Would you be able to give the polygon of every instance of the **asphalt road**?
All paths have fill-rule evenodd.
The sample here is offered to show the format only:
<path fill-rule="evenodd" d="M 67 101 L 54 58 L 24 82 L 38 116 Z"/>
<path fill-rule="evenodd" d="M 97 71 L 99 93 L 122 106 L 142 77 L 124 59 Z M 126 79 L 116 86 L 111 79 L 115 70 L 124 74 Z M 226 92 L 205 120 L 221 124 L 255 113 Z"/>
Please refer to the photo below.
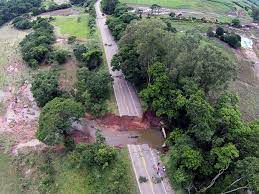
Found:
<path fill-rule="evenodd" d="M 142 111 L 139 99 L 134 88 L 129 82 L 124 79 L 124 74 L 120 71 L 112 71 L 111 62 L 113 55 L 117 53 L 118 52 L 118 48 L 116 43 L 110 31 L 105 23 L 106 23 L 106 16 L 103 16 L 100 7 L 100 0 L 99 0 L 95 3 L 97 27 L 99 28 L 102 39 L 102 40 L 108 65 L 110 74 L 111 74 L 114 80 L 113 83 L 113 87 L 116 100 L 120 116 L 124 115 L 142 117 Z"/>
<path fill-rule="evenodd" d="M 144 145 L 128 145 L 128 148 L 131 159 L 132 164 L 136 179 L 139 188 L 140 194 L 172 194 L 174 193 L 170 185 L 169 181 L 166 177 L 166 175 L 162 168 L 163 166 L 156 151 L 150 148 L 147 144 L 142 144 Z M 152 177 L 163 177 L 163 179 L 160 183 L 156 183 L 154 182 Z M 144 183 L 139 183 L 139 177 L 141 176 L 145 177 L 149 180 L 148 181 Z M 159 166 L 160 171 L 157 171 L 158 167 L 158 162 L 160 163 Z M 156 173 L 159 172 L 159 174 Z"/>

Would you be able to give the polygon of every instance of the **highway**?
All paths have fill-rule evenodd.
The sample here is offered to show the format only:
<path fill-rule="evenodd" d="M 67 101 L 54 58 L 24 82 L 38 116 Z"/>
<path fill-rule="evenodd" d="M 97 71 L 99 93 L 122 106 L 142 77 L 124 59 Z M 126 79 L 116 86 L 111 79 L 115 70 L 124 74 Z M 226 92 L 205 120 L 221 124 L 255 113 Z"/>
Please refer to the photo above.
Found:
<path fill-rule="evenodd" d="M 147 144 L 142 144 L 144 145 L 128 145 L 128 148 L 135 176 L 139 188 L 140 194 L 174 194 L 174 193 L 170 185 L 168 178 L 166 178 L 165 173 L 162 169 L 162 164 L 159 158 L 160 158 L 156 151 L 150 148 Z M 139 177 L 141 176 L 145 177 L 149 180 L 148 181 L 144 183 L 139 183 Z M 159 183 L 155 183 L 154 178 L 155 177 L 159 177 L 162 176 L 163 180 Z M 160 170 L 159 171 L 159 175 L 157 174 L 158 164 L 160 162 L 159 166 Z"/>
<path fill-rule="evenodd" d="M 142 110 L 140 102 L 138 97 L 134 88 L 128 81 L 124 79 L 124 74 L 120 71 L 113 71 L 111 65 L 112 56 L 118 52 L 118 48 L 116 43 L 108 27 L 105 23 L 106 23 L 106 18 L 105 14 L 103 17 L 100 7 L 100 0 L 98 0 L 95 5 L 96 15 L 96 22 L 100 32 L 108 65 L 110 74 L 112 75 L 114 81 L 113 82 L 113 87 L 116 100 L 120 116 L 126 115 L 129 116 L 133 116 L 142 117 Z"/>

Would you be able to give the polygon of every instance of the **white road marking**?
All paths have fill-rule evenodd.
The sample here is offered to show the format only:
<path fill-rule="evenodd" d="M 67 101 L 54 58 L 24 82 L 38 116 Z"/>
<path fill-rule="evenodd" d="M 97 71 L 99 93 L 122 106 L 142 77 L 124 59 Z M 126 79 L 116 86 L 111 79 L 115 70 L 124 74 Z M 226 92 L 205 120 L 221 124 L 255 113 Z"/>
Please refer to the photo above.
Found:
<path fill-rule="evenodd" d="M 128 114 L 129 116 L 130 114 L 130 113 L 128 105 L 125 94 L 124 95 L 123 88 L 120 82 L 118 82 L 119 87 L 121 88 L 121 94 L 122 92 L 121 96 L 124 98 L 124 102 L 126 103 L 124 103 L 126 107 Z"/>
<path fill-rule="evenodd" d="M 132 155 L 130 154 L 132 154 L 130 150 L 130 145 L 127 145 L 128 147 L 130 157 L 132 162 L 131 161 L 132 164 L 136 179 L 140 193 L 142 194 L 142 193 L 139 181 L 138 180 L 137 174 L 133 160 Z"/>
<path fill-rule="evenodd" d="M 148 171 L 146 165 L 147 167 L 146 162 L 144 157 L 144 153 L 142 158 L 141 156 L 144 166 L 145 170 L 148 176 L 151 188 L 153 194 L 155 194 L 154 191 L 152 180 L 150 175 Z M 140 153 L 142 153 L 142 151 L 140 147 L 140 145 L 137 145 L 138 148 Z"/>
<path fill-rule="evenodd" d="M 127 81 L 125 80 L 128 90 L 130 94 L 131 100 L 132 98 L 133 105 L 137 115 L 140 115 L 137 110 L 133 97 L 129 87 Z"/>
<path fill-rule="evenodd" d="M 158 168 L 157 163 L 157 161 L 156 161 L 152 151 L 150 147 L 149 147 L 152 157 L 154 163 L 157 168 Z M 167 194 L 167 192 L 165 186 L 163 182 L 163 180 L 161 180 L 162 185 L 165 192 Z"/>

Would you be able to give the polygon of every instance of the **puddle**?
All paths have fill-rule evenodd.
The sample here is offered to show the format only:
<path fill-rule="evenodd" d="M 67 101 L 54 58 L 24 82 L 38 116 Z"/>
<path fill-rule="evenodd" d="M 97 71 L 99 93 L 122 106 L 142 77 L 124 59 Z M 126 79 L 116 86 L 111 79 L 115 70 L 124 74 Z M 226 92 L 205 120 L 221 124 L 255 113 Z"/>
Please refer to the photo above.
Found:
<path fill-rule="evenodd" d="M 120 131 L 115 129 L 103 127 L 98 126 L 94 120 L 83 120 L 82 119 L 81 124 L 73 124 L 73 128 L 82 131 L 92 137 L 96 137 L 95 136 L 96 129 L 100 129 L 102 134 L 106 139 L 107 144 L 117 147 L 124 147 L 128 144 L 147 144 L 151 147 L 156 149 L 161 147 L 164 142 L 164 140 L 162 134 L 160 130 L 156 128 L 151 128 L 140 130 L 126 130 Z"/>

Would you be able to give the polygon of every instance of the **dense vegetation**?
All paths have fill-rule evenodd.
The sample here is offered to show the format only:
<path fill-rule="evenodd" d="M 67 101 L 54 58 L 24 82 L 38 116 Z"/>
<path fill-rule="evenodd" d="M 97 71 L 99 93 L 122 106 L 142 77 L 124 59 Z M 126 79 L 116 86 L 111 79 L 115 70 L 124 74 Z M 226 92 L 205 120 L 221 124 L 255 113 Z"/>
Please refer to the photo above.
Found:
<path fill-rule="evenodd" d="M 48 145 L 52 145 L 63 144 L 68 147 L 72 146 L 71 145 L 71 139 L 69 134 L 71 127 L 72 123 L 76 120 L 82 117 L 84 113 L 84 109 L 81 104 L 71 99 L 59 98 L 55 98 L 48 102 L 43 108 L 40 114 L 39 123 L 39 128 L 36 135 L 38 139 Z"/>
<path fill-rule="evenodd" d="M 138 16 L 134 13 L 128 12 L 129 9 L 126 4 L 117 3 L 113 12 L 111 13 L 112 15 L 107 18 L 107 22 L 106 22 L 113 35 L 116 40 L 119 40 L 122 36 L 122 35 L 126 28 L 129 23 L 133 20 L 138 19 Z M 103 2 L 105 2 L 104 0 Z"/>
<path fill-rule="evenodd" d="M 76 58 L 80 63 L 81 61 L 81 65 L 86 67 L 90 70 L 93 70 L 97 68 L 101 65 L 102 61 L 102 52 L 98 46 L 93 43 L 85 45 L 81 44 L 76 44 L 74 47 L 73 51 Z"/>
<path fill-rule="evenodd" d="M 45 60 L 52 50 L 52 45 L 54 42 L 54 37 L 53 26 L 49 23 L 49 19 L 45 18 L 41 18 L 39 17 L 33 22 L 33 26 L 34 32 L 33 32 L 26 36 L 20 44 L 23 59 L 27 62 L 29 66 L 35 68 Z"/>
<path fill-rule="evenodd" d="M 236 49 L 241 47 L 241 37 L 237 34 L 233 32 L 229 32 L 225 30 L 225 29 L 221 27 L 217 27 L 215 35 L 212 28 L 209 28 L 207 34 L 210 37 L 214 37 L 214 36 L 221 40 L 225 42 L 230 46 Z"/>
<path fill-rule="evenodd" d="M 112 64 L 115 69 L 122 69 L 126 78 L 135 84 L 140 91 L 140 95 L 149 108 L 155 112 L 157 116 L 163 119 L 167 128 L 171 131 L 170 137 L 167 142 L 171 149 L 166 158 L 169 176 L 174 186 L 183 188 L 191 193 L 201 192 L 208 193 L 215 193 L 226 192 L 234 189 L 258 191 L 256 179 L 258 168 L 258 145 L 257 141 L 259 126 L 257 121 L 249 123 L 242 120 L 238 105 L 238 97 L 230 92 L 221 92 L 227 89 L 228 83 L 235 79 L 237 67 L 229 56 L 220 49 L 193 31 L 183 34 L 172 32 L 162 20 L 150 18 L 132 22 L 128 26 L 119 43 L 119 52 L 114 58 Z M 224 29 L 217 29 L 215 35 L 227 37 L 232 34 L 224 34 Z"/>
<path fill-rule="evenodd" d="M 119 158 L 119 151 L 114 149 L 113 147 L 108 146 L 105 142 L 105 138 L 101 134 L 99 130 L 97 130 L 96 135 L 96 142 L 89 144 L 78 144 L 73 152 L 71 153 L 69 158 L 71 162 L 72 167 L 79 169 L 79 170 L 88 172 L 87 175 L 89 182 L 95 189 L 95 193 L 108 193 L 119 194 L 121 193 L 126 194 L 130 194 L 132 190 L 132 185 L 129 184 L 130 177 L 126 168 L 125 162 Z"/>
<path fill-rule="evenodd" d="M 49 7 L 45 8 L 47 7 L 42 7 L 42 6 L 38 8 L 33 8 L 32 11 L 32 15 L 35 16 L 40 14 L 43 13 L 47 12 L 52 11 L 63 9 L 69 8 L 73 5 L 67 3 L 63 3 L 59 5 L 55 3 L 52 3 Z"/>
<path fill-rule="evenodd" d="M 101 6 L 104 13 L 110 15 L 114 13 L 116 7 L 119 2 L 118 0 L 104 0 L 101 2 Z"/>
<path fill-rule="evenodd" d="M 49 101 L 53 99 L 61 94 L 61 92 L 58 88 L 58 82 L 57 75 L 55 72 L 51 71 L 43 71 L 39 73 L 38 73 L 34 79 L 32 83 L 31 92 L 32 90 L 33 97 L 34 97 L 36 101 L 38 106 L 42 107 Z"/>
<path fill-rule="evenodd" d="M 22 30 L 24 30 L 32 28 L 32 24 L 33 25 L 29 18 L 25 16 L 22 16 L 15 18 L 12 23 L 13 24 L 15 28 Z"/>
<path fill-rule="evenodd" d="M 29 13 L 34 8 L 40 7 L 42 1 L 40 0 L 9 0 L 7 1 L 0 1 L 0 26 L 16 17 L 21 15 L 25 13 Z"/>
<path fill-rule="evenodd" d="M 90 71 L 86 68 L 80 68 L 77 73 L 78 82 L 76 84 L 76 99 L 84 105 L 87 111 L 91 113 L 96 116 L 102 116 L 107 110 L 106 100 L 109 98 L 110 92 L 109 90 L 112 79 L 108 73 L 101 71 L 96 72 L 94 71 Z"/>

